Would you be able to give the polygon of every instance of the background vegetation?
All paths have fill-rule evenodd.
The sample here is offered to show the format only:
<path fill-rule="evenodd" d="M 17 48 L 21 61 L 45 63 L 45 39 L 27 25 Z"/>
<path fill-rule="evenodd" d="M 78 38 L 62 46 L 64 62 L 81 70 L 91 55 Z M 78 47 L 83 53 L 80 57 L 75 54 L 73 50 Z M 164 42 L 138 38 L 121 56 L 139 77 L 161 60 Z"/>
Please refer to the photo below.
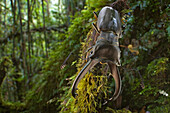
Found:
<path fill-rule="evenodd" d="M 90 23 L 95 22 L 92 11 L 99 12 L 101 8 L 114 2 L 114 0 L 56 0 L 56 2 L 48 0 L 1 0 L 0 3 L 0 86 L 0 112 L 5 113 L 11 112 L 12 113 L 18 112 L 29 113 L 31 112 L 36 113 L 80 112 L 121 112 L 139 112 L 143 113 L 147 110 L 153 113 L 166 113 L 170 112 L 169 104 L 170 100 L 169 96 L 170 92 L 169 83 L 170 85 L 169 76 L 170 71 L 169 69 L 170 65 L 169 61 L 170 55 L 170 46 L 169 6 L 169 0 L 128 0 L 127 5 L 131 8 L 121 11 L 122 19 L 123 37 L 120 41 L 122 66 L 119 68 L 123 84 L 123 89 L 118 101 L 114 102 L 110 102 L 104 106 L 102 106 L 103 100 L 106 95 L 100 92 L 107 92 L 109 89 L 105 86 L 112 86 L 114 80 L 102 79 L 103 76 L 94 76 L 90 74 L 83 79 L 79 88 L 79 97 L 75 100 L 71 95 L 70 88 L 77 74 L 86 62 L 84 59 L 87 48 L 94 44 L 94 31 Z M 89 98 L 88 95 L 94 95 Z M 68 61 L 65 60 L 69 56 Z M 99 84 L 105 84 L 102 86 Z"/>

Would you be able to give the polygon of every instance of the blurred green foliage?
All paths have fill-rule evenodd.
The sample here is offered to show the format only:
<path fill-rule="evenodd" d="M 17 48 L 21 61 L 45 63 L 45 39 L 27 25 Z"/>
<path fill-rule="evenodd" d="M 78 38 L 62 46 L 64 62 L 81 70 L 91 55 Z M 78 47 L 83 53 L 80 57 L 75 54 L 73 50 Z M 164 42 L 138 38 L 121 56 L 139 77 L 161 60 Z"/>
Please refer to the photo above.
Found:
<path fill-rule="evenodd" d="M 115 110 L 116 106 L 116 102 L 111 101 L 106 106 L 102 106 L 103 101 L 108 98 L 110 92 L 113 92 L 113 79 L 109 80 L 105 76 L 101 75 L 94 76 L 91 72 L 83 78 L 79 86 L 78 96 L 75 100 L 71 95 L 71 86 L 75 78 L 86 62 L 83 58 L 85 57 L 85 53 L 92 41 L 91 37 L 93 32 L 91 23 L 96 21 L 93 16 L 93 11 L 98 13 L 102 7 L 114 2 L 110 0 L 86 0 L 85 8 L 80 4 L 76 6 L 78 4 L 77 0 L 70 2 L 67 0 L 59 1 L 60 3 L 56 4 L 56 10 L 49 11 L 53 15 L 45 18 L 47 25 L 59 25 L 66 24 L 67 27 L 64 27 L 57 31 L 48 32 L 49 50 L 49 58 L 44 58 L 45 44 L 44 40 L 42 37 L 42 33 L 34 33 L 33 43 L 34 53 L 30 61 L 33 69 L 33 75 L 30 84 L 31 88 L 26 87 L 22 87 L 24 93 L 22 97 L 24 101 L 18 104 L 9 103 L 13 106 L 12 110 L 16 108 L 26 113 L 35 112 L 42 112 L 46 113 L 47 111 L 51 113 L 56 112 L 66 113 L 79 112 L 106 112 L 121 113 L 140 112 L 143 107 L 146 106 L 148 111 L 152 113 L 158 113 L 160 112 L 169 113 L 170 92 L 169 85 L 170 62 L 169 64 L 170 53 L 169 44 L 170 40 L 169 13 L 169 0 L 138 0 L 140 1 L 132 0 L 128 1 L 130 8 L 121 12 L 125 15 L 122 19 L 123 37 L 120 41 L 120 45 L 123 45 L 121 49 L 121 58 L 122 66 L 119 68 L 122 79 L 123 85 L 121 97 L 122 97 L 120 110 Z M 10 81 L 16 81 L 23 84 L 28 80 L 20 66 L 18 72 L 15 71 L 18 67 L 13 64 L 10 56 L 12 53 L 12 41 L 11 39 L 7 45 L 3 44 L 1 48 L 5 47 L 6 57 L 0 57 L 0 76 L 2 73 L 3 83 L 1 92 L 6 104 L 9 100 L 5 98 L 7 88 L 6 84 Z M 42 8 L 39 0 L 30 7 L 33 11 L 31 15 L 33 18 L 31 28 L 43 26 L 42 14 L 40 14 Z M 62 64 L 71 52 L 72 52 L 63 69 L 61 69 Z M 131 45 L 131 48 L 139 52 L 137 54 L 133 53 L 128 46 Z M 7 27 L 7 34 L 12 31 L 8 25 Z M 15 53 L 19 53 L 19 42 Z M 7 22 L 11 22 L 13 18 L 9 18 Z M 17 90 L 14 88 L 11 93 L 12 94 Z M 1 29 L 4 29 L 4 26 L 0 25 Z M 17 99 L 11 99 L 11 101 L 18 100 L 18 96 Z M 15 55 L 19 60 L 19 55 Z M 25 109 L 19 109 L 20 106 Z M 27 4 L 24 0 L 23 3 Z M 26 14 L 23 9 L 24 14 Z M 8 77 L 8 82 L 6 77 Z"/>

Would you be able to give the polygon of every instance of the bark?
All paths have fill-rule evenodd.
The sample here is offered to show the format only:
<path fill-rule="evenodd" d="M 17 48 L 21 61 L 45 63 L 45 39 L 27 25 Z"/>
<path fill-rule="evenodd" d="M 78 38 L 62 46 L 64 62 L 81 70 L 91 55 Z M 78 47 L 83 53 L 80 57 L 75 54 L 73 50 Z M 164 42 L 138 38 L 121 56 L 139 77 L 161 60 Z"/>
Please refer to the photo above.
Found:
<path fill-rule="evenodd" d="M 21 43 L 20 54 L 21 52 L 20 57 L 22 60 L 22 68 L 24 71 L 24 76 L 26 76 L 26 71 L 27 73 L 26 66 L 26 50 L 25 43 L 26 45 L 25 37 L 23 35 L 22 21 L 22 17 L 21 19 L 22 15 L 21 11 L 22 7 L 20 2 L 22 1 L 18 0 L 18 9 L 19 13 L 18 11 L 19 15 L 20 29 L 21 34 L 20 35 Z M 18 83 L 17 87 L 19 100 L 22 102 L 23 102 L 22 94 L 21 93 L 22 91 L 20 90 L 23 90 L 21 88 L 22 84 L 18 82 L 17 85 Z M 15 77 L 17 78 L 20 76 Z M 24 90 L 26 91 L 26 89 L 23 89 Z"/>
<path fill-rule="evenodd" d="M 46 36 L 45 23 L 45 19 L 44 6 L 44 0 L 42 0 L 42 6 L 43 20 L 43 29 L 44 33 L 45 45 L 46 57 L 48 57 L 48 42 Z"/>
<path fill-rule="evenodd" d="M 27 32 L 28 38 L 28 54 L 29 56 L 27 64 L 28 80 L 28 85 L 30 88 L 29 83 L 31 82 L 29 82 L 31 78 L 32 74 L 31 73 L 31 63 L 28 61 L 31 61 L 31 38 L 30 25 L 31 18 L 30 11 L 30 0 L 27 0 L 27 8 L 28 12 L 27 16 L 28 16 L 27 26 L 28 34 Z"/>

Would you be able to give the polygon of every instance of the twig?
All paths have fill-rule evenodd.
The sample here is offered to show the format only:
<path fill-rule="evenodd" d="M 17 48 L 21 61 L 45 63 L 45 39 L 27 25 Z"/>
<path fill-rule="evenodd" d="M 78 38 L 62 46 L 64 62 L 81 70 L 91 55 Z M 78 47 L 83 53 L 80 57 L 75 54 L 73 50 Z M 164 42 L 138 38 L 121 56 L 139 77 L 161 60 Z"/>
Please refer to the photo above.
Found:
<path fill-rule="evenodd" d="M 67 60 L 68 60 L 73 52 L 72 50 L 70 53 L 63 63 L 60 68 L 63 69 L 66 65 Z"/>

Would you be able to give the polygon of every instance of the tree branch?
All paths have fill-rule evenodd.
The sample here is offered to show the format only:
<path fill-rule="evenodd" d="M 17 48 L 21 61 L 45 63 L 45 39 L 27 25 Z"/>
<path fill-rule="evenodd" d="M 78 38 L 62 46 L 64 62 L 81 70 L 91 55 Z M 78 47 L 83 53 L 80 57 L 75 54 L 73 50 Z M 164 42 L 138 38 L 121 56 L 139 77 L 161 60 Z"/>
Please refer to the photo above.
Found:
<path fill-rule="evenodd" d="M 61 28 L 65 28 L 68 26 L 65 25 L 61 25 L 63 26 L 55 27 L 57 26 L 53 26 L 42 28 L 44 27 L 34 28 L 29 31 L 34 33 L 35 32 L 44 32 L 44 30 L 47 31 L 56 31 L 62 33 L 63 33 L 65 32 L 61 30 Z M 17 30 L 14 34 L 10 34 L 6 37 L 4 38 L 0 38 L 0 44 L 3 43 L 7 43 L 9 39 L 12 39 L 12 36 L 17 37 L 15 36 L 20 36 L 20 32 Z M 23 31 L 23 35 L 25 33 L 28 33 L 27 29 L 26 31 Z"/>
<path fill-rule="evenodd" d="M 5 6 L 1 4 L 0 5 L 2 7 L 6 9 L 4 10 L 12 11 L 10 9 Z"/>

